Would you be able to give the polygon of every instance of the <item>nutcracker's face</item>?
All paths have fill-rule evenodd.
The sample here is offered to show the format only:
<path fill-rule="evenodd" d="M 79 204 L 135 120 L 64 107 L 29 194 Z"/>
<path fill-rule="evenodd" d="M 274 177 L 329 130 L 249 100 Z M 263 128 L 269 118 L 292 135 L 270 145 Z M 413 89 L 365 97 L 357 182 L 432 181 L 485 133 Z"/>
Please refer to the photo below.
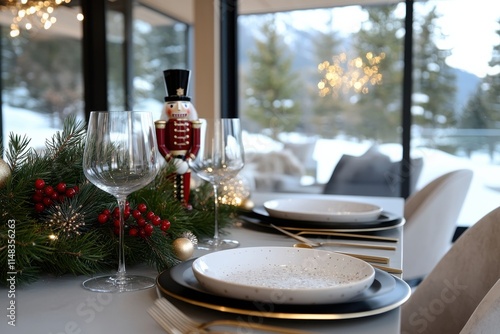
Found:
<path fill-rule="evenodd" d="M 166 103 L 165 112 L 168 119 L 196 119 L 196 112 L 193 107 L 191 103 L 187 101 L 174 101 Z"/>

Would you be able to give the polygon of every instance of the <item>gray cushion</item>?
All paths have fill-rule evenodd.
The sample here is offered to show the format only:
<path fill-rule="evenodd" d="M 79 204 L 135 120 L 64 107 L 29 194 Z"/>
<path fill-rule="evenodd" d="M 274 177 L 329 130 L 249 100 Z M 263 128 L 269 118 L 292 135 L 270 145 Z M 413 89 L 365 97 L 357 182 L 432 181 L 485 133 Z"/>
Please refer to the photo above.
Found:
<path fill-rule="evenodd" d="M 373 196 L 400 197 L 400 186 L 409 175 L 404 176 L 401 172 L 401 161 L 395 162 L 391 162 L 390 158 L 375 149 L 371 149 L 361 156 L 343 155 L 336 166 L 330 179 L 323 189 L 323 193 L 328 194 L 360 195 Z M 423 167 L 423 158 L 416 158 L 411 160 L 411 166 L 410 193 L 415 190 L 416 183 Z"/>

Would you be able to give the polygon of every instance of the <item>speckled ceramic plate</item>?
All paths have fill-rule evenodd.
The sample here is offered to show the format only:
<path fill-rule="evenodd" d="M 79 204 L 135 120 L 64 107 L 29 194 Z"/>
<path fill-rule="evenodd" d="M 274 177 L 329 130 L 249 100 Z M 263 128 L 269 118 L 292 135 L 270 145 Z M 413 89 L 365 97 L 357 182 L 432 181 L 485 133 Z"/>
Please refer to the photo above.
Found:
<path fill-rule="evenodd" d="M 294 304 L 317 304 L 346 302 L 361 294 L 365 290 L 373 284 L 375 272 L 372 266 L 365 262 L 355 258 L 341 254 L 324 250 L 289 248 L 291 247 L 248 247 L 215 252 L 203 256 L 194 261 L 192 267 L 195 277 L 204 288 L 218 295 L 252 301 Z"/>
<path fill-rule="evenodd" d="M 371 287 L 355 298 L 345 303 L 338 303 L 303 305 L 289 305 L 285 303 L 261 303 L 220 296 L 212 293 L 203 288 L 194 276 L 192 269 L 192 263 L 197 259 L 191 259 L 170 268 L 159 274 L 157 278 L 157 287 L 160 294 L 165 297 L 174 299 L 188 304 L 221 312 L 259 318 L 271 318 L 292 320 L 296 319 L 305 320 L 331 320 L 350 319 L 371 316 L 391 311 L 403 304 L 411 295 L 411 288 L 402 280 L 378 269 L 375 269 L 375 279 Z"/>
<path fill-rule="evenodd" d="M 303 220 L 322 222 L 355 223 L 365 222 L 367 223 L 372 222 L 378 218 L 382 211 L 382 208 L 372 204 L 347 201 L 343 201 L 328 199 L 323 199 L 291 198 L 285 199 L 271 200 L 264 203 L 263 206 L 272 217 L 284 219 Z"/>

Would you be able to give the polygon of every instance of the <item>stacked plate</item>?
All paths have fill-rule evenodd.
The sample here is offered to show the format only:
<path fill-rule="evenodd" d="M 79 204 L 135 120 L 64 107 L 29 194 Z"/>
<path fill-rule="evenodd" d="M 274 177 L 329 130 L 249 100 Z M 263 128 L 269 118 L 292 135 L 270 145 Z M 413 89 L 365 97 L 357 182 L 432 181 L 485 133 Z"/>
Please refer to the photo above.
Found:
<path fill-rule="evenodd" d="M 267 201 L 261 206 L 255 207 L 251 212 L 242 212 L 241 216 L 246 222 L 261 224 L 272 224 L 280 226 L 303 228 L 305 229 L 326 228 L 342 232 L 361 232 L 380 231 L 394 228 L 404 224 L 404 219 L 394 214 L 384 211 L 381 207 L 371 204 L 359 202 L 334 200 L 326 198 L 290 198 Z"/>
<path fill-rule="evenodd" d="M 298 319 L 341 319 L 367 316 L 389 311 L 404 303 L 410 297 L 410 289 L 406 283 L 382 271 L 374 269 L 367 263 L 352 257 L 324 250 L 302 249 L 286 247 L 251 247 L 220 251 L 208 254 L 196 259 L 182 263 L 160 274 L 157 281 L 160 292 L 164 295 L 176 298 L 195 305 L 226 312 L 275 318 Z"/>

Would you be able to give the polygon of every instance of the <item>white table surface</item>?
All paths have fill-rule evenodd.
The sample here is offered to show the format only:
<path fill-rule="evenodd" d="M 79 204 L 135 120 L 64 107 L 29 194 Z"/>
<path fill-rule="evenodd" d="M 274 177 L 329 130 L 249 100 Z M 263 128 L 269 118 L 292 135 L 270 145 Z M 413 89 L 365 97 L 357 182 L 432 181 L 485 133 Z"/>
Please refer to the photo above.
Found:
<path fill-rule="evenodd" d="M 56 278 L 52 277 L 43 277 L 36 282 L 16 289 L 16 327 L 8 326 L 7 310 L 8 304 L 7 289 L 0 290 L 0 304 L 3 311 L 0 323 L 0 333 L 39 334 L 61 334 L 106 333 L 135 334 L 139 333 L 158 334 L 165 333 L 148 314 L 147 310 L 157 297 L 156 289 L 115 294 L 97 293 L 84 290 L 80 284 L 86 277 L 65 276 Z M 245 319 L 245 316 L 237 316 L 192 306 L 186 303 L 173 301 L 177 306 L 197 320 L 211 320 L 227 318 L 241 318 L 245 321 L 262 322 L 320 333 L 377 333 L 384 334 L 399 333 L 400 321 L 400 308 L 378 315 L 362 318 L 343 320 L 288 320 L 266 319 Z M 286 236 L 236 226 L 227 229 L 228 235 L 224 235 L 240 241 L 241 247 L 262 246 L 291 246 L 295 242 Z M 357 197 L 326 195 L 310 195 L 313 196 L 328 196 L 332 198 L 354 200 L 381 205 L 385 210 L 403 216 L 404 201 L 400 198 L 366 197 Z M 397 251 L 391 251 L 364 249 L 345 249 L 345 251 L 391 257 L 389 266 L 402 268 L 401 242 L 397 242 Z M 302 194 L 253 194 L 252 199 L 257 205 L 268 199 L 283 197 L 305 196 Z M 153 269 L 143 266 L 127 268 L 127 272 L 146 274 L 155 277 L 158 273 Z M 381 235 L 401 238 L 402 227 L 380 232 Z M 196 251 L 195 256 L 203 255 L 201 251 Z M 247 333 L 253 333 L 247 329 L 239 329 Z"/>

